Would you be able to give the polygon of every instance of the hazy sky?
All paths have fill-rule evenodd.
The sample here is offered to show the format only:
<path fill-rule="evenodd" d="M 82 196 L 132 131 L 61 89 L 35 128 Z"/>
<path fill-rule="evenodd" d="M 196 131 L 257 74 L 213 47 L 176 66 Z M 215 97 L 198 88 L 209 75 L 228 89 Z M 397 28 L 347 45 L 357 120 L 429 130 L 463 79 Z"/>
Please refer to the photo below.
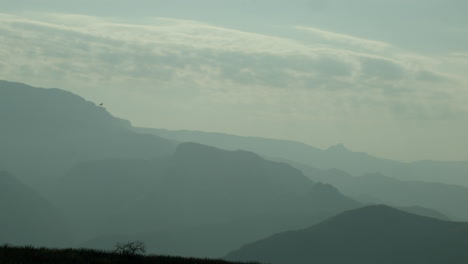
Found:
<path fill-rule="evenodd" d="M 160 1 L 99 0 L 89 1 L 40 0 L 20 1 L 0 0 L 0 79 L 23 82 L 34 86 L 62 88 L 76 93 L 96 103 L 103 103 L 111 114 L 128 119 L 136 126 L 210 131 L 297 140 L 322 148 L 342 142 L 350 149 L 399 160 L 433 159 L 438 160 L 468 160 L 468 6 L 467 0 L 355 0 L 278 1 L 270 0 L 182 0 Z"/>

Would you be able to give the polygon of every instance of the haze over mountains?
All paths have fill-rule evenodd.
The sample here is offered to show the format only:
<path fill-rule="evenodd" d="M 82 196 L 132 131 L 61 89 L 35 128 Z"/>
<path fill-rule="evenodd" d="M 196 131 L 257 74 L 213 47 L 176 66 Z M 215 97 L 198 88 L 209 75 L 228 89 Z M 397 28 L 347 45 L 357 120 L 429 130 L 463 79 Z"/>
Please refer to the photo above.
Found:
<path fill-rule="evenodd" d="M 420 163 L 404 163 L 376 158 L 363 153 L 354 153 L 341 146 L 323 150 L 297 142 L 197 132 L 134 128 L 129 122 L 112 116 L 105 109 L 74 94 L 57 89 L 36 88 L 24 84 L 0 81 L 0 120 L 2 127 L 0 138 L 0 209 L 7 217 L 0 217 L 0 242 L 46 246 L 68 246 L 112 249 L 116 242 L 136 240 L 145 241 L 150 253 L 203 257 L 220 257 L 245 245 L 241 250 L 228 255 L 228 259 L 271 261 L 275 263 L 311 263 L 302 261 L 323 260 L 325 264 L 340 260 L 336 256 L 356 256 L 356 261 L 385 260 L 414 260 L 422 252 L 444 244 L 454 247 L 431 251 L 438 262 L 411 262 L 416 263 L 436 263 L 458 254 L 460 260 L 466 257 L 460 252 L 468 237 L 464 223 L 445 222 L 436 219 L 468 220 L 468 212 L 463 206 L 468 200 L 468 187 L 446 184 L 451 183 L 465 184 L 465 162 L 428 162 L 434 171 L 425 175 Z M 423 245 L 409 255 L 408 236 L 418 243 L 430 228 L 436 231 L 433 244 Z M 383 206 L 359 207 L 374 202 L 390 204 L 412 214 Z M 362 243 L 357 255 L 339 239 L 344 237 L 352 246 Z M 402 252 L 392 257 L 387 249 L 395 243 Z M 381 170 L 391 174 L 369 174 L 357 177 L 353 173 L 369 173 Z M 374 246 L 374 254 L 362 250 L 367 245 Z M 340 251 L 332 256 L 321 253 Z M 320 254 L 310 254 L 320 249 Z"/>
<path fill-rule="evenodd" d="M 56 262 L 113 262 L 208 263 L 228 263 L 214 258 L 249 260 L 266 264 L 355 263 L 468 264 L 468 119 L 468 1 L 388 0 L 291 0 L 76 0 L 0 0 L 0 264 L 39 264 Z M 115 245 L 145 245 L 147 254 L 169 255 L 173 257 L 119 255 Z"/>
<path fill-rule="evenodd" d="M 353 152 L 340 145 L 323 150 L 297 142 L 281 140 L 238 136 L 225 134 L 194 131 L 173 131 L 162 129 L 135 128 L 137 132 L 149 133 L 179 141 L 192 141 L 232 150 L 243 149 L 253 151 L 271 159 L 287 162 L 299 169 L 307 176 L 314 181 L 328 183 L 336 187 L 348 196 L 365 203 L 387 203 L 395 206 L 404 207 L 421 206 L 434 209 L 441 213 L 440 218 L 448 215 L 450 219 L 468 221 L 468 211 L 465 205 L 468 201 L 468 189 L 465 184 L 468 173 L 468 162 L 448 162 L 426 161 L 406 163 L 376 158 L 363 153 Z M 457 186 L 456 183 L 464 186 Z"/>
<path fill-rule="evenodd" d="M 2 104 L 2 108 L 22 106 L 21 116 L 12 111 L 2 111 L 2 116 L 10 132 L 2 140 L 9 145 L 2 149 L 3 165 L 6 169 L 20 173 L 25 181 L 33 186 L 51 186 L 40 190 L 67 216 L 75 231 L 75 242 L 79 243 L 112 235 L 132 237 L 150 233 L 165 233 L 167 237 L 176 236 L 181 240 L 190 238 L 191 234 L 198 232 L 200 236 L 224 234 L 223 239 L 200 241 L 199 251 L 192 251 L 192 243 L 178 250 L 161 247 L 153 249 L 181 255 L 208 256 L 221 256 L 233 248 L 276 232 L 308 226 L 346 209 L 357 207 L 358 203 L 342 195 L 333 187 L 313 182 L 288 164 L 268 161 L 251 152 L 241 151 L 232 152 L 192 143 L 182 143 L 175 149 L 176 143 L 157 136 L 138 134 L 129 130 L 129 124 L 111 116 L 103 109 L 76 96 L 59 90 L 35 88 L 16 83 L 2 82 L 1 97 L 7 104 Z M 41 140 L 25 145 L 24 137 Z M 109 240 L 105 246 L 112 247 L 116 241 Z M 18 155 L 8 155 L 14 150 Z M 61 103 L 54 104 L 54 99 Z"/>
<path fill-rule="evenodd" d="M 334 169 L 327 170 L 323 170 L 312 168 L 302 165 L 297 165 L 308 177 L 315 181 L 331 184 L 339 189 L 345 194 L 363 203 L 384 203 L 396 206 L 414 206 L 416 205 L 434 209 L 454 220 L 464 221 L 468 221 L 468 208 L 465 206 L 468 201 L 468 187 L 449 184 L 436 183 L 416 181 L 404 181 L 400 180 L 380 174 L 367 174 L 357 177 L 353 177 L 345 172 Z"/>
<path fill-rule="evenodd" d="M 468 187 L 468 161 L 452 162 L 430 161 L 420 161 L 408 163 L 374 157 L 364 153 L 349 151 L 344 145 L 337 145 L 324 150 L 298 142 L 282 140 L 253 137 L 246 137 L 217 133 L 212 133 L 196 131 L 174 131 L 162 129 L 135 128 L 135 131 L 156 135 L 179 141 L 191 141 L 214 146 L 225 149 L 231 150 L 242 149 L 254 152 L 272 158 L 278 158 L 282 160 L 302 163 L 315 168 L 328 169 L 333 168 L 343 170 L 355 176 L 362 175 L 368 173 L 379 173 L 399 179 L 404 180 L 413 180 L 434 182 L 463 185 Z"/>
<path fill-rule="evenodd" d="M 194 143 L 182 143 L 178 147 L 174 155 L 158 167 L 156 163 L 138 162 L 140 172 L 134 171 L 125 177 L 122 173 L 107 173 L 117 167 L 122 166 L 107 162 L 90 166 L 85 170 L 87 164 L 80 164 L 80 171 L 88 171 L 91 178 L 75 172 L 67 177 L 59 188 L 63 193 L 60 203 L 64 209 L 72 204 L 70 215 L 75 215 L 75 219 L 81 219 L 75 224 L 94 223 L 91 227 L 95 236 L 126 235 L 132 237 L 148 237 L 147 232 L 153 232 L 156 240 L 163 234 L 166 239 L 172 232 L 182 241 L 193 239 L 195 234 L 199 234 L 197 245 L 202 252 L 191 252 L 196 256 L 209 256 L 220 257 L 227 251 L 246 242 L 263 237 L 275 232 L 304 227 L 311 223 L 315 223 L 346 209 L 356 207 L 360 204 L 342 195 L 334 187 L 314 183 L 289 165 L 265 160 L 252 153 L 243 151 L 230 152 Z M 185 255 L 193 248 L 192 243 L 182 247 L 183 242 L 179 242 L 178 251 L 165 247 L 161 241 L 158 250 L 169 250 L 172 254 Z M 202 237 L 218 235 L 217 240 L 206 240 Z M 107 240 L 107 248 L 117 241 Z M 116 184 L 116 187 L 106 187 L 105 183 Z M 83 193 L 87 194 L 87 198 L 82 198 Z"/>

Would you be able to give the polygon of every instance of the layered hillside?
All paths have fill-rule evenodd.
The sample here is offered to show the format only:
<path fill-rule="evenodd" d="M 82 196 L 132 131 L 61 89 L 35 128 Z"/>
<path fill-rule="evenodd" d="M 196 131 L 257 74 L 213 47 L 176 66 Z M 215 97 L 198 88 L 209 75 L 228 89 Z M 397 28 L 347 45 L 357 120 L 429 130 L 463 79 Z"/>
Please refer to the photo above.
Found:
<path fill-rule="evenodd" d="M 177 149 L 163 170 L 153 170 L 153 177 L 147 177 L 147 188 L 136 196 L 131 196 L 119 214 L 110 215 L 108 220 L 98 228 L 103 234 L 86 245 L 103 248 L 126 237 L 148 241 L 149 247 L 160 252 L 187 256 L 218 257 L 249 241 L 262 238 L 277 232 L 306 227 L 309 223 L 315 223 L 344 210 L 357 207 L 358 203 L 344 196 L 331 186 L 312 182 L 299 171 L 287 164 L 268 161 L 251 152 L 241 151 L 227 151 L 194 143 L 182 143 Z M 98 197 L 102 191 L 96 189 L 98 176 L 94 179 L 85 181 L 89 185 L 83 184 L 69 185 L 69 193 L 86 193 L 91 197 Z M 110 180 L 114 177 L 110 174 L 106 176 Z M 73 188 L 80 185 L 82 189 Z M 134 174 L 127 177 L 138 177 Z M 85 215 L 91 212 L 82 211 Z"/>
<path fill-rule="evenodd" d="M 379 205 L 360 208 L 342 213 L 323 222 L 306 229 L 281 233 L 245 246 L 227 255 L 226 259 L 235 260 L 253 260 L 275 264 L 286 263 L 303 264 L 310 263 L 333 264 L 343 263 L 356 264 L 386 263 L 419 264 L 466 263 L 468 259 L 468 252 L 466 248 L 468 241 L 468 223 L 444 221 L 411 214 L 386 206 Z"/>

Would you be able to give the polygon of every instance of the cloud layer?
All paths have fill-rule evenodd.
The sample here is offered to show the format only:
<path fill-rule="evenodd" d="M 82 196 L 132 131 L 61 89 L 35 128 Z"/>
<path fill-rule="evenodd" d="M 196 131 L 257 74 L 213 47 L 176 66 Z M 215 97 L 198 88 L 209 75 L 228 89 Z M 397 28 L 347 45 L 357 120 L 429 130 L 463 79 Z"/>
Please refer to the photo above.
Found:
<path fill-rule="evenodd" d="M 254 122 L 311 122 L 315 120 L 428 120 L 465 119 L 468 115 L 466 80 L 462 74 L 454 73 L 449 69 L 467 61 L 467 56 L 451 54 L 441 58 L 423 56 L 406 52 L 390 44 L 304 26 L 291 27 L 291 32 L 305 35 L 300 38 L 290 38 L 239 31 L 195 21 L 165 18 L 154 18 L 138 24 L 107 18 L 65 14 L 36 13 L 23 16 L 0 14 L 0 78 L 44 86 L 67 88 L 94 100 L 100 100 L 112 95 L 111 102 L 121 107 L 114 107 L 113 112 L 144 125 L 156 125 L 144 112 L 159 112 L 154 116 L 160 120 L 164 112 L 176 113 L 162 125 L 177 127 L 188 124 L 183 115 L 194 114 L 192 109 L 197 109 L 199 116 L 218 120 L 227 115 L 237 120 L 243 117 Z M 202 125 L 200 118 L 192 117 Z"/>

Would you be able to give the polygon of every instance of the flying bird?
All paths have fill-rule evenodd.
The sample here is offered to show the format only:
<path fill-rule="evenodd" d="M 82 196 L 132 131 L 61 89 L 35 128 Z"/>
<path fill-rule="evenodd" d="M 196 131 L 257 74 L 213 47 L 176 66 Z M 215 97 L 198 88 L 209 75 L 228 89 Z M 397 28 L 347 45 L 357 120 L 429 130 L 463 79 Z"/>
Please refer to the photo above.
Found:
<path fill-rule="evenodd" d="M 99 106 L 103 106 L 103 102 L 102 104 L 101 102 Z"/>

